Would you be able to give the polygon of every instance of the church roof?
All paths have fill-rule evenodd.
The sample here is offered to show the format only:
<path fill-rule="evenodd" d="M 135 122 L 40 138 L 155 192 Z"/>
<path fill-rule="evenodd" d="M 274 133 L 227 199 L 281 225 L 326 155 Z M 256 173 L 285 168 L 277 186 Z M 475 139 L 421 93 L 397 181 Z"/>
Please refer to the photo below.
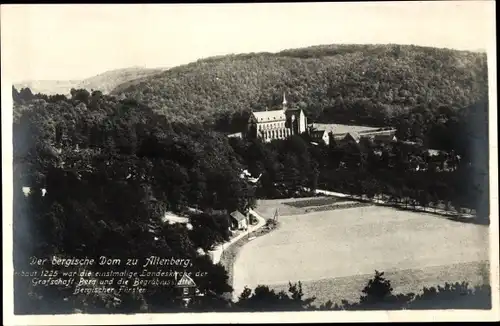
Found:
<path fill-rule="evenodd" d="M 286 118 L 285 111 L 281 109 L 277 110 L 267 111 L 252 112 L 253 115 L 257 121 L 258 122 L 264 122 L 279 121 L 286 120 Z"/>
<path fill-rule="evenodd" d="M 285 113 L 285 114 L 294 113 L 299 113 L 304 110 L 301 109 L 299 108 L 290 108 L 286 110 Z"/>

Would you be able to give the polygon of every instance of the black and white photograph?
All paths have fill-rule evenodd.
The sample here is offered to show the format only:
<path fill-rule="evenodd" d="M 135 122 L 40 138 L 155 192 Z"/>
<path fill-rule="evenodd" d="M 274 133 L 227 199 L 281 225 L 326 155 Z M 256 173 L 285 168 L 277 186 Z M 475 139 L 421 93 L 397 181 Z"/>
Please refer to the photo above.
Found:
<path fill-rule="evenodd" d="M 143 4 L 15 4 L 1 6 L 4 325 L 282 322 L 499 320 L 499 293 L 496 58 L 495 1 L 364 2 Z"/>

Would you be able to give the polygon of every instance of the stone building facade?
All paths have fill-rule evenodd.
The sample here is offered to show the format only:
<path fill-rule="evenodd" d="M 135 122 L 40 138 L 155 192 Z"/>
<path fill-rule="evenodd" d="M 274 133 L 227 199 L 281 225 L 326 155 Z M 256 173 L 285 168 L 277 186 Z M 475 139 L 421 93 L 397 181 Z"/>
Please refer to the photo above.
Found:
<path fill-rule="evenodd" d="M 288 107 L 285 95 L 283 97 L 282 109 L 276 110 L 269 110 L 257 112 L 252 112 L 248 121 L 248 136 L 254 138 L 259 138 L 264 141 L 269 142 L 275 139 L 284 139 L 292 135 L 297 135 L 307 131 L 307 117 L 302 109 L 293 109 Z"/>

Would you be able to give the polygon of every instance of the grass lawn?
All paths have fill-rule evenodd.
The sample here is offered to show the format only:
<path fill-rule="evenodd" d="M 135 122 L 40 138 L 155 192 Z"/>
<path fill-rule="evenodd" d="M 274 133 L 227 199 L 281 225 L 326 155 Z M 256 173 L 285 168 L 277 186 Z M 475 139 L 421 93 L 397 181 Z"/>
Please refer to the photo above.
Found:
<path fill-rule="evenodd" d="M 237 241 L 232 244 L 229 248 L 224 251 L 221 257 L 220 263 L 224 266 L 228 274 L 228 278 L 229 278 L 228 282 L 231 286 L 233 283 L 233 279 L 234 263 L 236 259 L 241 248 L 247 243 L 251 241 L 255 240 L 255 238 L 259 237 L 277 229 L 270 229 L 265 226 L 261 228 L 250 233 L 249 237 L 243 237 Z"/>
<path fill-rule="evenodd" d="M 402 293 L 406 294 L 412 292 L 416 294 L 421 292 L 423 287 L 444 286 L 445 282 L 452 283 L 467 281 L 471 287 L 485 283 L 483 271 L 488 269 L 489 263 L 486 261 L 463 263 L 440 266 L 436 266 L 419 269 L 385 271 L 384 277 L 390 280 L 394 293 Z M 351 302 L 358 302 L 363 289 L 369 280 L 373 278 L 374 273 L 371 274 L 357 275 L 313 281 L 302 282 L 303 289 L 306 298 L 316 296 L 314 303 L 318 305 L 326 302 L 330 300 L 334 303 L 340 304 L 342 299 Z M 288 292 L 288 283 L 272 285 L 269 288 L 279 291 L 283 290 Z"/>
<path fill-rule="evenodd" d="M 251 288 L 263 284 L 276 288 L 287 288 L 288 282 L 303 281 L 306 296 L 318 296 L 318 302 L 338 299 L 357 300 L 363 287 L 375 270 L 384 271 L 393 284 L 395 292 L 416 292 L 424 286 L 444 285 L 444 282 L 467 281 L 476 284 L 482 281 L 481 265 L 488 261 L 488 228 L 484 226 L 455 222 L 429 214 L 397 210 L 388 207 L 372 206 L 306 213 L 304 208 L 298 208 L 285 204 L 297 199 L 259 201 L 257 210 L 263 217 L 271 217 L 277 207 L 280 211 L 280 226 L 277 230 L 255 239 L 241 247 L 232 272 L 236 296 L 240 293 L 245 285 Z"/>

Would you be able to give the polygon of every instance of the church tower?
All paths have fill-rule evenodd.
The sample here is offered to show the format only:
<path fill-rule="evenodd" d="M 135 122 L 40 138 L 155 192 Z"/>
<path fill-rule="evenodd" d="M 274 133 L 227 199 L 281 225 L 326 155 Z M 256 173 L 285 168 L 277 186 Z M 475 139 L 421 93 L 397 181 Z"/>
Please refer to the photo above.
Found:
<path fill-rule="evenodd" d="M 287 109 L 287 102 L 285 92 L 283 94 L 283 103 L 282 101 L 283 110 L 286 111 Z"/>

